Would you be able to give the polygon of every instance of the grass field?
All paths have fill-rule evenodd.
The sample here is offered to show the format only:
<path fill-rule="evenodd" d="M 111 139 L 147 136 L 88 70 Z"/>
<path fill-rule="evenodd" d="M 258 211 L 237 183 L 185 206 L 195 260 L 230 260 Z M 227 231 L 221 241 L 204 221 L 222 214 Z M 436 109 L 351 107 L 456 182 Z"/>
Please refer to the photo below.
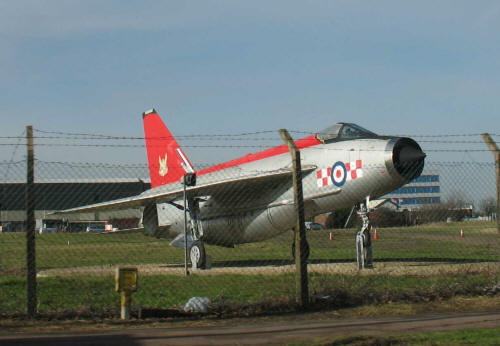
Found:
<path fill-rule="evenodd" d="M 193 275 L 188 277 L 169 275 L 152 275 L 140 277 L 138 291 L 133 296 L 135 308 L 142 307 L 168 308 L 179 307 L 192 296 L 207 296 L 218 310 L 237 311 L 242 314 L 258 311 L 294 311 L 295 282 L 293 274 L 267 275 L 234 275 Z M 320 274 L 309 274 L 309 289 L 311 294 L 319 299 L 318 303 L 320 308 L 338 308 L 390 302 L 423 302 L 450 298 L 458 295 L 475 296 L 484 294 L 484 288 L 491 287 L 495 284 L 495 277 L 487 273 L 479 274 L 462 274 L 444 277 L 398 277 Z M 86 315 L 96 313 L 100 315 L 119 311 L 119 294 L 114 291 L 114 280 L 112 276 L 85 276 L 59 277 L 38 278 L 38 311 L 43 312 L 71 312 L 70 317 L 80 312 Z M 26 279 L 20 276 L 0 277 L 0 313 L 8 314 L 26 311 Z"/>
<path fill-rule="evenodd" d="M 193 296 L 207 296 L 220 309 L 243 311 L 290 309 L 293 305 L 295 290 L 294 274 L 261 275 L 255 272 L 249 275 L 235 274 L 212 275 L 209 270 L 207 275 L 192 275 L 188 277 L 173 275 L 140 275 L 139 290 L 134 296 L 135 307 L 150 307 L 169 308 L 179 306 Z M 342 307 L 393 301 L 411 301 L 445 299 L 458 295 L 483 295 L 485 288 L 497 285 L 498 273 L 494 270 L 478 271 L 464 270 L 453 274 L 420 276 L 415 274 L 392 277 L 381 275 L 348 275 L 328 273 L 310 273 L 310 293 L 314 296 L 328 296 L 325 306 Z M 374 261 L 416 259 L 454 263 L 458 262 L 499 261 L 500 243 L 494 224 L 489 222 L 435 224 L 418 227 L 378 229 L 379 240 L 374 241 Z M 184 250 L 169 246 L 169 241 L 149 238 L 139 234 L 100 235 L 96 234 L 43 234 L 36 237 L 37 270 L 57 268 L 80 268 L 90 266 L 105 266 L 151 264 L 183 264 Z M 75 269 L 74 275 L 38 278 L 39 311 L 55 313 L 69 311 L 74 315 L 115 314 L 119 306 L 118 296 L 114 289 L 112 274 L 98 276 L 80 273 Z M 25 233 L 5 233 L 0 235 L 0 315 L 26 311 L 25 250 Z M 207 246 L 208 253 L 212 256 L 215 266 L 273 266 L 284 262 L 291 263 L 291 251 L 292 233 L 288 232 L 268 241 L 237 246 L 233 249 Z M 307 237 L 311 247 L 311 262 L 355 262 L 354 230 L 309 231 Z M 460 228 L 464 231 L 466 237 L 460 238 Z M 334 240 L 328 240 L 331 231 Z"/>
<path fill-rule="evenodd" d="M 408 346 L 415 345 L 483 345 L 481 346 L 492 345 L 500 345 L 500 328 L 492 329 L 469 329 L 457 331 L 421 333 L 392 336 L 348 336 L 310 341 L 306 343 L 293 343 L 288 345 L 380 345 L 404 345 Z"/>
<path fill-rule="evenodd" d="M 169 240 L 159 240 L 138 234 L 120 234 L 108 235 L 77 233 L 69 234 L 62 233 L 37 235 L 36 242 L 37 269 L 102 265 L 133 264 L 168 264 L 183 263 L 184 250 L 169 246 Z M 374 259 L 406 259 L 494 261 L 499 259 L 500 247 L 500 236 L 496 232 L 494 222 L 471 222 L 469 223 L 435 224 L 418 227 L 378 229 L 379 239 L 373 242 Z M 293 236 L 291 231 L 263 242 L 239 245 L 234 248 L 225 248 L 207 245 L 207 252 L 212 258 L 215 265 L 244 264 L 266 265 L 291 259 L 291 245 Z M 311 249 L 310 260 L 336 260 L 355 261 L 354 239 L 355 230 L 341 230 L 311 231 L 307 234 Z M 5 233 L 0 235 L 0 272 L 13 273 L 25 267 L 25 233 Z M 465 238 L 460 237 L 460 229 L 464 230 Z M 334 240 L 329 240 L 330 231 Z"/>

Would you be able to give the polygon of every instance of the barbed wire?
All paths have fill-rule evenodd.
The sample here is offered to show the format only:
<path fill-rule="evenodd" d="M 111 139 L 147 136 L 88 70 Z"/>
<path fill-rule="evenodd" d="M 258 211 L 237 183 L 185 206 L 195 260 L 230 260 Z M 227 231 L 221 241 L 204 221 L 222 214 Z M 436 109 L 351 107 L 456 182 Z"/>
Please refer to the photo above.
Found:
<path fill-rule="evenodd" d="M 397 136 L 421 138 L 429 138 L 436 137 L 434 138 L 441 137 L 467 137 L 480 136 L 484 133 L 472 133 L 468 134 L 437 134 L 433 135 L 413 134 L 414 135 L 408 134 L 401 134 Z M 490 136 L 494 136 L 496 137 L 500 136 L 500 134 L 490 133 L 489 134 Z"/>
<path fill-rule="evenodd" d="M 425 152 L 455 152 L 459 153 L 478 152 L 492 152 L 488 149 L 425 149 Z"/>
<path fill-rule="evenodd" d="M 136 163 L 138 164 L 106 163 L 102 163 L 96 162 L 98 163 L 86 162 L 75 162 L 53 161 L 47 161 L 35 159 L 35 163 L 44 164 L 63 165 L 71 167 L 79 168 L 84 167 L 95 167 L 118 168 L 147 168 L 148 164 L 144 163 L 142 164 Z"/>
<path fill-rule="evenodd" d="M 120 163 L 98 162 L 85 162 L 63 161 L 48 161 L 39 159 L 35 159 L 35 163 L 42 164 L 47 164 L 72 166 L 77 168 L 86 167 L 90 167 L 129 168 L 147 168 L 150 166 L 146 163 Z M 471 161 L 427 161 L 426 165 L 434 166 L 435 165 L 452 166 L 471 165 L 494 166 L 495 162 L 482 162 L 473 160 Z M 197 166 L 213 166 L 221 164 L 220 162 L 216 163 L 212 162 L 213 163 L 194 162 L 193 164 Z M 25 160 L 20 161 L 10 162 L 4 161 L 0 161 L 0 165 L 5 165 L 10 164 L 14 165 L 21 164 L 26 164 Z M 383 165 L 374 164 L 372 165 L 366 165 L 363 167 L 382 167 Z M 182 167 L 180 164 L 178 167 Z"/>
<path fill-rule="evenodd" d="M 26 162 L 25 160 L 21 160 L 19 161 L 0 161 L 0 165 L 12 165 L 25 164 Z"/>
<path fill-rule="evenodd" d="M 46 136 L 35 136 L 34 139 L 43 139 L 66 140 L 70 139 L 79 140 L 95 140 L 97 139 L 104 140 L 166 140 L 174 138 L 173 136 L 167 137 L 68 137 Z M 225 138 L 221 136 L 215 137 L 208 136 L 202 137 L 198 137 L 194 136 L 184 137 L 180 139 L 181 143 L 185 141 L 281 141 L 281 138 L 273 137 L 251 137 L 247 138 L 239 137 Z M 485 145 L 484 141 L 462 140 L 419 140 L 418 143 L 428 143 L 451 144 L 472 144 Z M 1 137 L 0 135 L 0 139 L 21 139 L 25 137 L 17 137 L 11 136 Z M 0 145 L 12 145 L 12 143 L 3 143 Z"/>
<path fill-rule="evenodd" d="M 72 143 L 35 143 L 34 146 L 45 147 L 107 147 L 128 148 L 126 147 L 135 148 L 142 148 L 146 147 L 146 144 L 94 144 Z M 261 145 L 183 145 L 183 147 L 196 148 L 269 148 L 269 146 Z M 0 143 L 0 146 L 13 146 L 18 145 L 13 143 Z M 164 147 L 164 145 L 148 145 L 148 147 Z M 25 143 L 20 145 L 28 145 Z"/>
<path fill-rule="evenodd" d="M 22 130 L 24 131 L 17 137 L 19 138 L 17 142 L 17 143 L 14 144 L 14 148 L 12 152 L 11 157 L 8 163 L 7 164 L 7 168 L 4 175 L 4 179 L 6 178 L 9 173 L 10 169 L 11 166 L 14 161 L 13 161 L 16 154 L 17 150 L 21 144 L 21 139 L 26 132 L 26 130 Z"/>
<path fill-rule="evenodd" d="M 242 136 L 258 134 L 269 133 L 279 133 L 279 130 L 259 130 L 261 131 L 226 134 L 200 134 L 180 135 L 176 135 L 177 138 L 184 137 L 190 137 L 213 136 Z M 126 138 L 141 139 L 145 139 L 145 137 L 121 137 L 106 135 L 98 134 L 80 133 L 76 133 L 56 131 L 51 131 L 36 129 L 34 131 L 42 133 L 48 133 L 64 135 L 92 136 L 96 136 L 112 138 Z M 412 134 L 400 134 L 394 136 L 428 137 L 458 137 L 479 136 L 483 133 L 470 133 L 468 134 L 438 134 L 432 135 Z M 320 133 L 320 131 L 288 130 L 291 133 L 314 134 Z M 490 136 L 500 136 L 500 134 L 490 133 Z"/>
<path fill-rule="evenodd" d="M 70 139 L 93 140 L 97 139 L 112 140 L 144 140 L 148 139 L 155 140 L 161 140 L 174 138 L 183 139 L 200 139 L 204 138 L 234 140 L 230 138 L 239 137 L 243 137 L 252 135 L 267 134 L 277 134 L 280 130 L 263 130 L 250 132 L 234 133 L 208 134 L 179 134 L 175 136 L 144 137 L 142 136 L 121 136 L 90 133 L 81 133 L 58 131 L 50 131 L 38 129 L 34 129 L 35 132 L 46 134 L 55 134 L 59 136 L 36 136 L 33 138 L 52 139 Z M 481 133 L 467 133 L 463 134 L 435 134 L 431 135 L 421 134 L 397 134 L 391 136 L 400 137 L 431 138 L 454 137 L 472 137 L 481 136 Z M 289 130 L 290 133 L 305 134 L 310 135 L 320 133 L 316 131 Z M 484 143 L 481 141 L 435 141 L 438 143 Z M 20 136 L 0 136 L 1 139 L 12 139 L 25 138 Z M 262 140 L 262 138 L 245 138 L 241 139 L 237 138 L 236 140 Z M 490 133 L 490 136 L 498 137 L 500 134 Z M 277 138 L 274 137 L 270 138 L 263 138 L 265 140 L 269 139 L 271 140 Z"/>
<path fill-rule="evenodd" d="M 247 132 L 226 134 L 196 134 L 169 136 L 150 137 L 134 136 L 117 136 L 100 134 L 82 133 L 76 133 L 56 131 L 47 131 L 38 129 L 34 129 L 35 133 L 36 132 L 51 134 L 57 134 L 65 136 L 78 136 L 81 140 L 81 136 L 91 137 L 88 139 L 94 139 L 98 138 L 107 139 L 130 139 L 134 140 L 157 139 L 163 139 L 180 138 L 203 137 L 237 137 L 270 133 L 279 133 L 279 130 L 264 130 L 251 132 Z M 312 133 L 301 131 L 290 131 L 296 133 L 307 133 L 312 134 Z"/>
<path fill-rule="evenodd" d="M 483 141 L 448 141 L 442 140 L 444 141 L 436 140 L 420 140 L 417 142 L 422 143 L 433 143 L 452 144 L 479 144 L 483 145 L 486 143 Z"/>
<path fill-rule="evenodd" d="M 440 166 L 455 167 L 467 165 L 496 167 L 494 162 L 481 162 L 473 160 L 474 161 L 429 161 L 424 164 L 427 166 L 429 165 L 434 166 Z"/>
<path fill-rule="evenodd" d="M 113 148 L 145 148 L 147 144 L 94 144 L 72 143 L 34 143 L 35 147 L 88 147 Z M 199 145 L 183 145 L 184 148 L 209 148 L 232 149 L 250 148 L 265 149 L 271 149 L 271 147 L 267 145 L 215 145 L 201 144 Z M 427 152 L 491 152 L 491 149 L 437 149 L 423 148 Z M 349 149 L 316 147 L 311 146 L 307 149 L 319 150 L 338 151 L 350 151 Z M 21 145 L 26 147 L 27 143 L 0 143 L 0 146 L 13 146 L 17 147 Z M 363 152 L 384 152 L 386 149 L 362 149 Z M 148 147 L 165 147 L 162 145 L 148 145 Z"/>
<path fill-rule="evenodd" d="M 95 139 L 104 140 L 152 140 L 156 141 L 174 139 L 175 136 L 161 137 L 138 137 L 134 138 L 130 137 L 115 138 L 111 137 L 68 137 L 46 136 L 34 136 L 33 139 L 65 139 L 88 140 L 97 140 Z M 192 136 L 179 138 L 177 135 L 175 138 L 179 139 L 179 141 L 202 140 L 206 141 L 210 140 L 239 141 L 251 141 L 274 140 L 278 140 L 283 141 L 278 137 L 252 137 L 248 138 L 238 137 L 225 138 L 220 136 L 216 137 L 207 136 L 199 137 Z"/>

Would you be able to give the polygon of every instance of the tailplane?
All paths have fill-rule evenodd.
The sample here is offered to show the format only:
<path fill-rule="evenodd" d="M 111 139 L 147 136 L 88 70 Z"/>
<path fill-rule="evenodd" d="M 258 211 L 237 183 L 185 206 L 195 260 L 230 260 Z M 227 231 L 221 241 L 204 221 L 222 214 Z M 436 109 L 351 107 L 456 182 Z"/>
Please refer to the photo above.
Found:
<path fill-rule="evenodd" d="M 143 120 L 146 146 L 151 183 L 152 188 L 174 182 L 179 182 L 185 173 L 195 172 L 191 163 L 159 116 L 156 110 L 152 109 L 143 113 Z"/>

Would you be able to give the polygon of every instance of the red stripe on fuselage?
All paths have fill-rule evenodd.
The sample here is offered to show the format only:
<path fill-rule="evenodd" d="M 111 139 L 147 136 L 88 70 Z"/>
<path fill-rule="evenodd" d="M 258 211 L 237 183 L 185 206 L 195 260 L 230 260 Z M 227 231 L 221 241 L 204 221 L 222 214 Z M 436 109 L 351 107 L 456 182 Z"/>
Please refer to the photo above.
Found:
<path fill-rule="evenodd" d="M 252 153 L 240 158 L 223 163 L 201 170 L 196 173 L 198 175 L 202 175 L 211 173 L 215 172 L 232 167 L 238 166 L 268 158 L 282 154 L 288 152 L 288 148 L 285 144 L 280 146 L 275 147 L 256 153 Z M 315 135 L 313 135 L 297 140 L 295 143 L 298 149 L 302 149 L 311 147 L 322 143 L 318 140 Z"/>

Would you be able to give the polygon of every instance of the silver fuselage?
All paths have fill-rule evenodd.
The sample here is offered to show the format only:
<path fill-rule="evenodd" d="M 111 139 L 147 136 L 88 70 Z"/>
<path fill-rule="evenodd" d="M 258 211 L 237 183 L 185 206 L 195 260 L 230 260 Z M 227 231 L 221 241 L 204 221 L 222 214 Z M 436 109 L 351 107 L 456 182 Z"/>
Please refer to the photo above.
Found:
<path fill-rule="evenodd" d="M 301 166 L 316 166 L 314 170 L 303 175 L 302 183 L 306 218 L 331 211 L 349 207 L 364 200 L 368 196 L 373 199 L 386 194 L 412 180 L 399 173 L 394 166 L 394 147 L 399 138 L 380 137 L 376 138 L 345 140 L 328 143 L 321 143 L 301 150 Z M 296 223 L 294 211 L 294 192 L 291 177 L 289 182 L 270 182 L 245 188 L 236 193 L 232 190 L 225 195 L 223 190 L 216 196 L 208 196 L 199 200 L 199 226 L 201 238 L 205 243 L 228 246 L 244 243 L 261 241 L 275 236 L 293 228 Z M 216 181 L 243 176 L 257 172 L 278 170 L 291 167 L 291 155 L 288 152 L 202 175 L 197 177 L 199 183 Z M 170 203 L 157 203 L 158 225 L 169 225 L 161 235 L 163 237 L 172 237 L 184 232 L 184 212 L 178 206 L 183 204 L 183 199 L 175 201 L 177 207 Z M 334 185 L 331 174 L 326 184 L 322 184 L 319 171 L 326 172 L 339 162 L 346 164 L 361 162 L 361 167 L 354 179 L 350 178 Z M 179 181 L 166 188 L 178 189 L 181 185 Z"/>

